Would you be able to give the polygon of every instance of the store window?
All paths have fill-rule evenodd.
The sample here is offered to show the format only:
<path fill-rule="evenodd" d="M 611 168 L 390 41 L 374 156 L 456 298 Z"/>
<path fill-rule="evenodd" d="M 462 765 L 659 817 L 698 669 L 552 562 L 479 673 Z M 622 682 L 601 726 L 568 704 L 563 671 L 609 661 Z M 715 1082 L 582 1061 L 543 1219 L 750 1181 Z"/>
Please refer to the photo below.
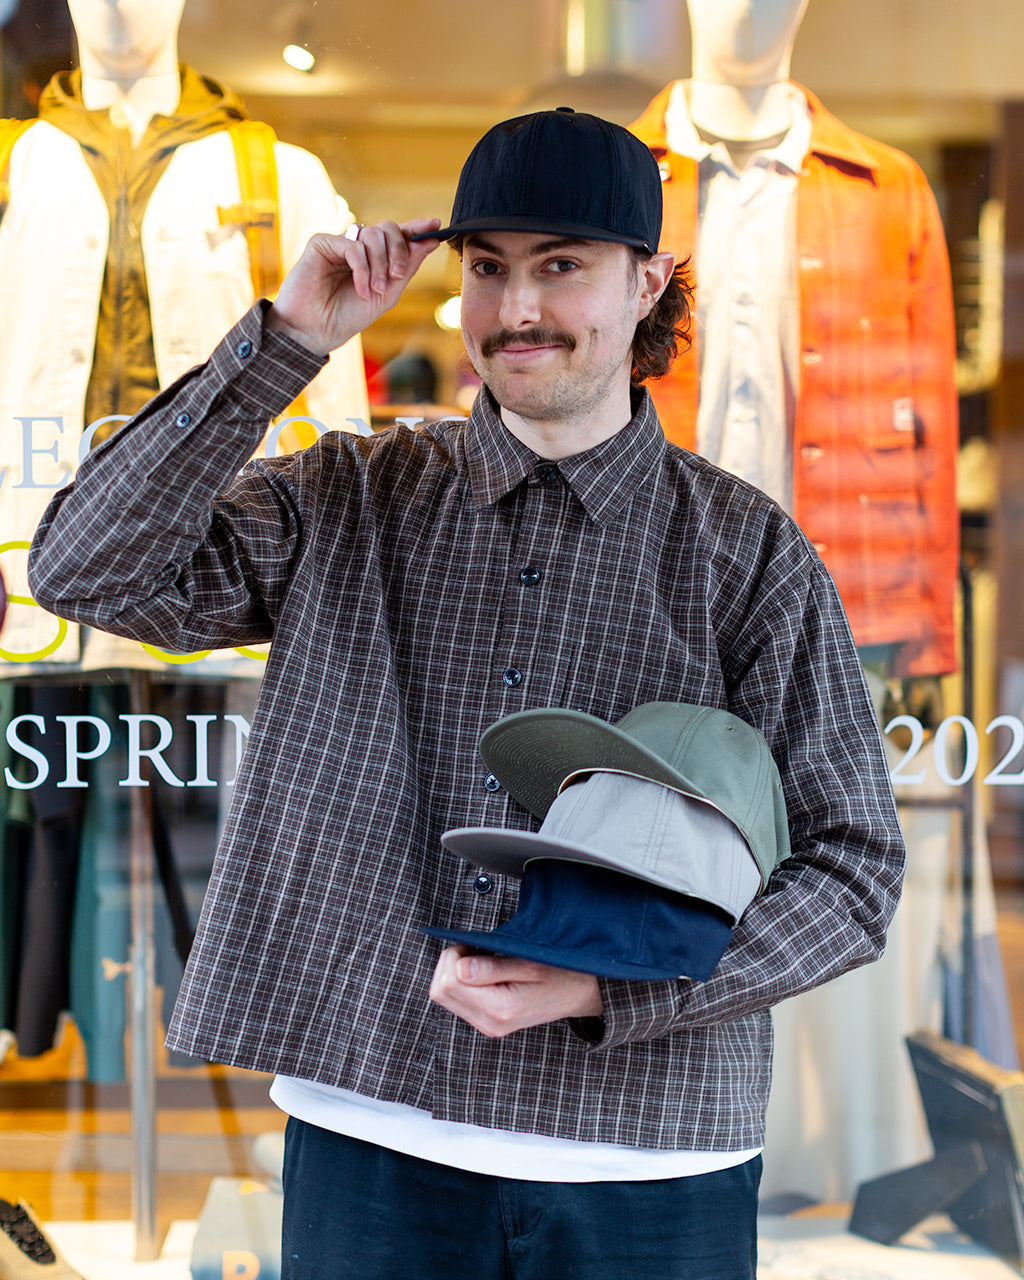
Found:
<path fill-rule="evenodd" d="M 448 213 L 460 168 L 475 141 L 497 120 L 565 104 L 627 124 L 654 152 L 667 208 L 661 246 L 690 259 L 697 286 L 694 343 L 651 390 L 667 436 L 771 493 L 801 524 L 840 588 L 885 743 L 909 857 L 904 895 L 883 960 L 778 1006 L 765 1161 L 760 1275 L 891 1275 L 929 1249 L 953 1275 L 1014 1275 L 1024 1249 L 1019 1095 L 1024 955 L 1024 625 L 1017 582 L 1024 557 L 1021 492 L 1024 85 L 1017 56 L 1024 20 L 1013 0 L 992 0 L 985 13 L 915 0 L 753 0 L 745 27 L 726 5 L 687 0 L 522 0 L 515 11 L 452 0 L 371 7 L 200 0 L 145 6 L 94 0 L 3 0 L 0 8 L 0 569 L 6 593 L 0 661 L 0 1201 L 26 1201 L 73 1267 L 100 1276 L 113 1259 L 167 1259 L 183 1275 L 276 1275 L 275 1234 L 284 1114 L 268 1100 L 268 1075 L 185 1057 L 162 1045 L 255 714 L 270 645 L 253 641 L 195 653 L 120 638 L 50 615 L 33 601 L 25 565 L 36 523 L 88 453 L 208 354 L 258 297 L 272 297 L 313 231 Z M 459 340 L 458 259 L 445 246 L 428 259 L 397 307 L 344 347 L 271 425 L 255 456 L 283 457 L 338 429 L 365 437 L 469 412 L 480 384 Z M 941 1196 L 909 1177 L 926 1213 L 915 1214 L 882 1178 L 939 1154 Z M 948 1085 L 981 1109 L 950 1121 Z"/>

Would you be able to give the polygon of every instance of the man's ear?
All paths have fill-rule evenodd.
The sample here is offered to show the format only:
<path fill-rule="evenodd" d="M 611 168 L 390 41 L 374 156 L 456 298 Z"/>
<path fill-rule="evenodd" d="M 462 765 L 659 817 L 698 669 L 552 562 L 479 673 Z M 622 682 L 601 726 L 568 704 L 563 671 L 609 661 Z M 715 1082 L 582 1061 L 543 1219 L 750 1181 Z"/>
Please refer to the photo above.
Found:
<path fill-rule="evenodd" d="M 640 264 L 641 290 L 638 302 L 639 310 L 638 319 L 644 319 L 651 311 L 670 281 L 675 265 L 675 256 L 667 252 L 658 252 Z"/>

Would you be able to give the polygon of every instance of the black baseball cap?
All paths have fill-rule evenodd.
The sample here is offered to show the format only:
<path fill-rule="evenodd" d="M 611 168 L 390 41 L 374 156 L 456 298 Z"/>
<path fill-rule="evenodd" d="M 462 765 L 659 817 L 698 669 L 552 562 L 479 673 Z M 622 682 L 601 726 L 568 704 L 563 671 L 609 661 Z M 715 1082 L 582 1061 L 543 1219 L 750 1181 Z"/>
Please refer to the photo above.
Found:
<path fill-rule="evenodd" d="M 486 230 L 549 233 L 622 243 L 655 253 L 659 245 L 662 217 L 661 176 L 650 150 L 625 128 L 595 116 L 560 107 L 511 119 L 492 127 L 474 147 L 462 169 L 448 227 L 414 236 L 413 240 L 442 239 Z"/>

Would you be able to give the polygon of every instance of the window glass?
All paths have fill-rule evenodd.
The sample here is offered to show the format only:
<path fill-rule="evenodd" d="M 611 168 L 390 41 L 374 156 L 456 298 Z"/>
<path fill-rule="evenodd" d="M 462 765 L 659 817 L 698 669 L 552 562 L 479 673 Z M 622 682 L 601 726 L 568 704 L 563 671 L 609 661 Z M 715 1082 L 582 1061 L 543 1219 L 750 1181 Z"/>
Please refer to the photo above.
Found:
<path fill-rule="evenodd" d="M 267 1267 L 235 1199 L 252 1192 L 262 1221 L 274 1222 L 284 1120 L 261 1073 L 186 1058 L 162 1045 L 254 717 L 271 644 L 259 638 L 196 653 L 114 636 L 49 614 L 34 602 L 25 567 L 34 529 L 83 458 L 208 355 L 258 298 L 271 298 L 313 232 L 449 212 L 462 161 L 487 127 L 515 114 L 567 105 L 630 125 L 659 160 L 665 206 L 662 247 L 689 261 L 696 285 L 693 341 L 651 391 L 667 437 L 767 491 L 798 521 L 840 588 L 883 737 L 909 855 L 904 895 L 883 960 L 778 1006 L 763 1189 L 763 1274 L 886 1274 L 885 1233 L 958 1258 L 1015 1258 L 1024 1247 L 1018 1069 L 1024 1037 L 1024 527 L 1019 496 L 1024 480 L 1024 194 L 1024 10 L 1013 0 L 939 7 L 922 0 L 755 0 L 744 27 L 726 6 L 679 0 L 521 0 L 514 10 L 456 0 L 353 6 L 204 0 L 141 5 L 111 0 L 2 0 L 0 13 L 0 551 L 6 610 L 0 635 L 0 1173 L 0 1201 L 27 1201 L 72 1264 L 103 1274 L 104 1258 L 192 1257 L 198 1220 L 238 1212 L 237 1234 L 219 1244 L 224 1276 Z M 469 411 L 481 386 L 459 338 L 459 259 L 447 246 L 429 257 L 397 307 L 348 344 L 270 425 L 254 456 L 280 458 L 335 430 L 363 436 Z M 871 1199 L 876 1180 L 981 1136 L 980 1110 L 947 1127 L 951 1095 L 990 1098 L 989 1160 L 1005 1160 L 1009 1192 L 947 1155 L 940 1179 L 964 1177 L 966 1199 L 930 1206 L 953 1217 L 902 1223 Z"/>

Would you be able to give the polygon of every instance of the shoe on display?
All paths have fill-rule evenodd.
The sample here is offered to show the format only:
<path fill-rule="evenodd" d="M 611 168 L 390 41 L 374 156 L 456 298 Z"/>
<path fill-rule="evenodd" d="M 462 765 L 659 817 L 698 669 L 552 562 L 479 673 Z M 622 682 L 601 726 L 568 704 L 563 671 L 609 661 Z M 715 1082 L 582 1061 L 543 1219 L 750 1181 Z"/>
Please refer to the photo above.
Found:
<path fill-rule="evenodd" d="M 71 1268 L 48 1239 L 26 1203 L 13 1204 L 0 1197 L 0 1280 L 82 1280 L 80 1274 Z"/>

